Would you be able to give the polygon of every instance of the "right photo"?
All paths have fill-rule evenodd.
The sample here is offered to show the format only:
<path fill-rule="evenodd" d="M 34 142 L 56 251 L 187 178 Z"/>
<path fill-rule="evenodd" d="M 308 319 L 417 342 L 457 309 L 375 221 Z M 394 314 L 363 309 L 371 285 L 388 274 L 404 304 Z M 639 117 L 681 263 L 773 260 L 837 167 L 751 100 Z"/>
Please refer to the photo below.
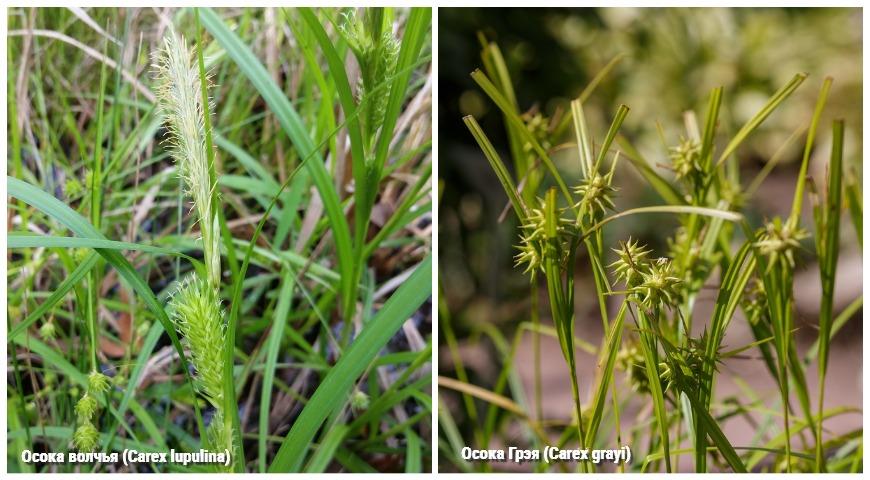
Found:
<path fill-rule="evenodd" d="M 863 471 L 862 298 L 863 29 L 861 8 L 533 8 L 439 8 L 438 411 L 438 472 L 612 473 L 859 472 Z"/>

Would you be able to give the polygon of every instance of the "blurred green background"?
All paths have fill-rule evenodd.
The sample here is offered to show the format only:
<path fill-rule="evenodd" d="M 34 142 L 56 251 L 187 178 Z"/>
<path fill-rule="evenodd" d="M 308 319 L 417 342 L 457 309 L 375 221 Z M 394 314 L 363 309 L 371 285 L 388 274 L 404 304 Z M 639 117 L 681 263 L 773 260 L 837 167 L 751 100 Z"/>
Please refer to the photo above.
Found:
<path fill-rule="evenodd" d="M 512 265 L 517 239 L 513 215 L 499 221 L 508 199 L 461 117 L 474 115 L 507 164 L 512 166 L 502 115 L 468 74 L 481 66 L 479 34 L 498 44 L 506 60 L 521 109 L 557 117 L 601 69 L 617 55 L 625 55 L 583 106 L 593 137 L 600 141 L 620 103 L 632 108 L 621 131 L 666 179 L 674 176 L 665 168 L 668 146 L 676 145 L 684 133 L 683 112 L 693 109 L 702 122 L 711 88 L 725 87 L 717 139 L 720 147 L 783 85 L 799 72 L 806 72 L 809 78 L 736 152 L 744 188 L 794 131 L 808 124 L 824 76 L 834 78 L 809 173 L 821 183 L 830 149 L 831 120 L 846 119 L 846 169 L 860 178 L 862 142 L 862 9 L 639 9 L 617 8 L 559 9 L 439 9 L 439 155 L 442 196 L 439 213 L 440 282 L 445 303 L 473 384 L 490 387 L 499 369 L 495 346 L 480 335 L 483 324 L 497 327 L 509 339 L 519 322 L 529 319 L 528 278 Z M 751 223 L 757 227 L 765 218 L 786 213 L 790 208 L 805 135 L 801 134 L 784 150 L 782 159 L 747 205 Z M 650 245 L 657 254 L 666 254 L 666 238 L 672 234 L 677 221 L 658 214 L 610 224 L 605 235 L 605 246 L 633 236 Z M 817 335 L 813 328 L 818 310 L 818 270 L 808 251 L 799 259 L 796 287 L 798 336 L 811 341 Z M 861 293 L 861 258 L 854 231 L 844 223 L 837 310 Z M 615 184 L 619 186 L 616 210 L 663 203 L 625 160 L 617 168 Z M 579 165 L 571 129 L 551 147 L 553 157 L 569 185 L 579 179 Z M 585 288 L 593 292 L 592 279 L 578 278 L 577 334 L 596 344 L 601 328 L 582 311 L 596 307 L 581 295 Z M 835 341 L 841 348 L 839 362 L 861 361 L 861 321 L 852 321 Z M 850 373 L 839 396 L 845 402 L 861 403 L 861 388 Z M 454 376 L 448 350 L 441 347 L 440 374 Z M 551 414 L 569 416 L 570 398 L 563 408 L 553 402 Z M 545 292 L 540 298 L 542 321 L 548 324 Z M 588 275 L 586 258 L 577 258 L 579 275 Z M 812 226 L 809 202 L 805 202 L 803 225 Z M 447 393 L 448 406 L 458 399 Z"/>

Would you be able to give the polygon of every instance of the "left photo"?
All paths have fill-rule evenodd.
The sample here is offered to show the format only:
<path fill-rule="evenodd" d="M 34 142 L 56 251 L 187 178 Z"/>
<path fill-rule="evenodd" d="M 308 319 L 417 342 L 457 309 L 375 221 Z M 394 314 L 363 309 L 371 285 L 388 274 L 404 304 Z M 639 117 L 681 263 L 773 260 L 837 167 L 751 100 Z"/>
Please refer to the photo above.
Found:
<path fill-rule="evenodd" d="M 177 473 L 200 472 L 293 473 L 418 473 L 432 470 L 432 133 L 431 8 L 7 8 L 7 473 Z"/>

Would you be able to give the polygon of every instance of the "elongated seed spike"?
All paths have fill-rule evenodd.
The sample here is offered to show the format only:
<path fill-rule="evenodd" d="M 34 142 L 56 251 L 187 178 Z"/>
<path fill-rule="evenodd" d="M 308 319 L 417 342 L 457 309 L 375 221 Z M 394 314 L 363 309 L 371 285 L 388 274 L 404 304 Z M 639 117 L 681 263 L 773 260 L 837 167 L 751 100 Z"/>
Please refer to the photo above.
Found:
<path fill-rule="evenodd" d="M 220 301 L 214 289 L 197 277 L 191 277 L 183 283 L 173 297 L 169 304 L 170 317 L 191 353 L 191 360 L 197 372 L 197 386 L 213 406 L 220 409 L 223 398 L 223 371 L 224 327 Z"/>
<path fill-rule="evenodd" d="M 158 105 L 165 118 L 169 134 L 167 142 L 185 186 L 185 191 L 193 200 L 201 232 L 205 261 L 211 285 L 216 289 L 220 281 L 219 231 L 213 197 L 216 186 L 212 180 L 210 172 L 213 167 L 209 162 L 209 153 L 206 149 L 206 128 L 199 70 L 195 65 L 193 54 L 187 48 L 183 37 L 178 37 L 172 32 L 164 38 L 164 46 L 155 59 Z"/>

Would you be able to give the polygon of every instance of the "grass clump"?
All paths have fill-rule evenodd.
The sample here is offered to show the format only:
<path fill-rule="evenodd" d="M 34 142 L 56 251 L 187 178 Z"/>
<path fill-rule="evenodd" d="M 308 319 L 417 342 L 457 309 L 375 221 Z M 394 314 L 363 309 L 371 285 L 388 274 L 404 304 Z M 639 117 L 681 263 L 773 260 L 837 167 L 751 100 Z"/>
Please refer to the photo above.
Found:
<path fill-rule="evenodd" d="M 9 272 L 9 472 L 263 472 L 428 472 L 432 454 L 429 440 L 431 332 L 428 298 L 431 292 L 431 140 L 430 9 L 247 8 L 115 9 L 10 8 L 9 13 L 10 156 L 7 184 L 10 197 Z M 64 451 L 71 448 L 96 452 L 199 452 L 230 453 L 228 465 L 159 463 L 32 464 L 21 461 L 21 451 Z M 356 56 L 339 26 L 348 21 L 371 39 L 378 29 L 378 54 L 394 52 L 362 81 Z"/>

